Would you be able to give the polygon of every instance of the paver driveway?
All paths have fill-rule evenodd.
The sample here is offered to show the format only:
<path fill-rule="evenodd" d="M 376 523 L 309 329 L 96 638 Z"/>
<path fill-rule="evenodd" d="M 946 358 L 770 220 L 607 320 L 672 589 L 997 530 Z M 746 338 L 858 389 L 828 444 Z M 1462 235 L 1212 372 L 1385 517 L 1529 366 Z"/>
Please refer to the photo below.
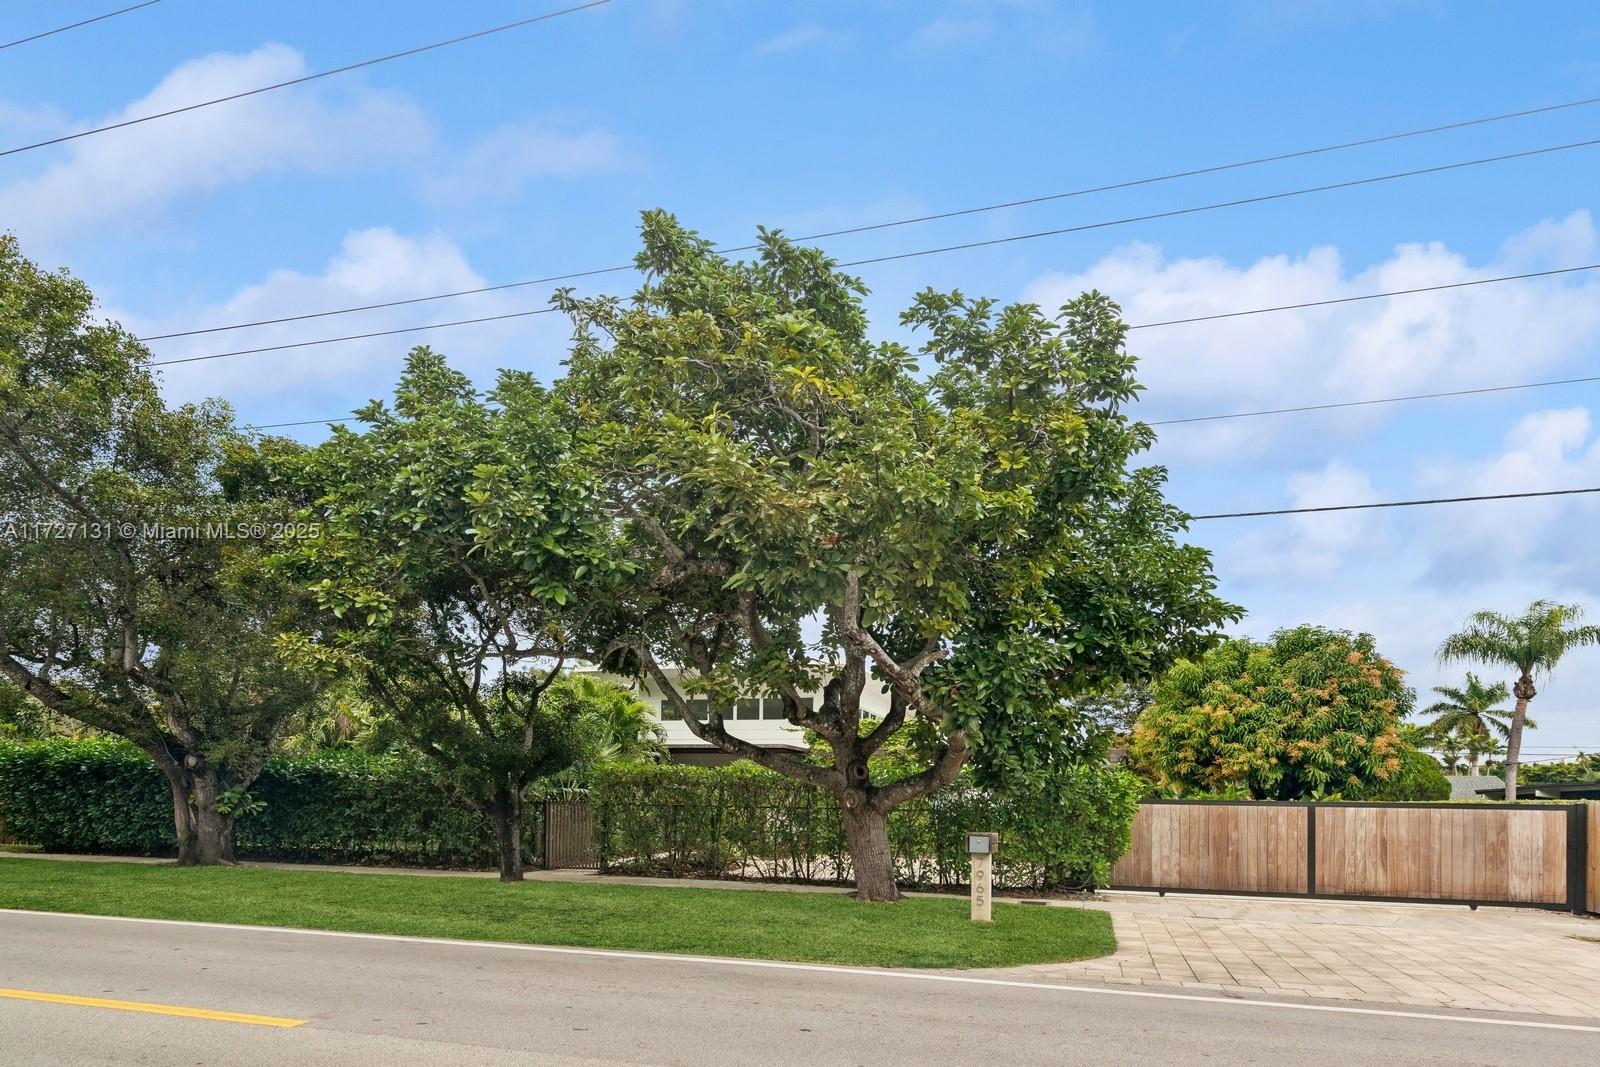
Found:
<path fill-rule="evenodd" d="M 1120 949 L 1112 956 L 1086 962 L 1013 968 L 1012 972 L 1051 980 L 1176 987 L 1227 992 L 1242 996 L 1305 997 L 1493 1010 L 1600 1019 L 1600 920 L 1526 909 L 1348 903 L 1110 892 L 1069 906 L 1097 907 L 1111 912 Z"/>

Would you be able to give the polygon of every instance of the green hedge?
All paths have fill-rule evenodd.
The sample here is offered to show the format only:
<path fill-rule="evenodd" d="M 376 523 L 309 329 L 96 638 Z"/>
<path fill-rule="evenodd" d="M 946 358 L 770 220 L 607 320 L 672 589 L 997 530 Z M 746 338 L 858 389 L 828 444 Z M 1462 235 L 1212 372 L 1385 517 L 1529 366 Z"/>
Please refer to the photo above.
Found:
<path fill-rule="evenodd" d="M 433 866 L 486 866 L 495 863 L 494 838 L 488 823 L 419 766 L 393 757 L 371 756 L 354 749 L 319 754 L 274 757 L 248 794 L 248 802 L 236 820 L 235 849 L 240 858 Z M 170 792 L 165 778 L 146 755 L 127 743 L 111 740 L 55 739 L 28 743 L 0 743 L 0 825 L 4 835 L 51 851 L 172 856 L 176 853 Z M 524 837 L 529 855 L 538 855 L 539 805 L 529 805 Z"/>
<path fill-rule="evenodd" d="M 598 859 L 603 872 L 818 882 L 847 882 L 852 876 L 836 801 L 828 794 L 748 763 L 713 768 L 676 765 L 611 767 L 597 771 L 593 783 Z M 965 779 L 931 797 L 903 805 L 890 816 L 889 833 L 899 881 L 906 886 L 953 889 L 966 884 L 969 869 L 963 836 L 970 831 L 997 831 L 1002 838 L 994 875 L 1001 888 L 1041 890 L 1108 885 L 1111 866 L 1128 847 L 1131 824 L 1145 786 L 1135 775 L 1117 768 L 1081 767 L 1059 772 L 1025 793 L 1005 797 L 978 788 Z"/>

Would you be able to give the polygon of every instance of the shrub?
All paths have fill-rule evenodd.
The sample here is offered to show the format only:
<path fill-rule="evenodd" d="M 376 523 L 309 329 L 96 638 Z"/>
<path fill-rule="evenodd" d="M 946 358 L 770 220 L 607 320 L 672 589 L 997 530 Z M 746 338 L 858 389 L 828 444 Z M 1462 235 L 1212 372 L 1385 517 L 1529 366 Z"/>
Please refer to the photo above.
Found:
<path fill-rule="evenodd" d="M 1399 770 L 1386 781 L 1367 791 L 1360 799 L 1376 801 L 1436 801 L 1450 799 L 1451 787 L 1437 760 L 1428 754 L 1414 748 L 1407 748 L 1401 753 Z"/>
<path fill-rule="evenodd" d="M 1138 717 L 1129 746 L 1130 761 L 1150 775 L 1161 794 L 1180 797 L 1246 791 L 1253 799 L 1292 800 L 1361 795 L 1380 787 L 1399 771 L 1404 747 L 1398 735 L 1398 722 L 1413 709 L 1414 693 L 1404 685 L 1403 674 L 1376 651 L 1371 636 L 1304 625 L 1275 632 L 1268 643 L 1229 639 L 1196 660 L 1179 661 L 1153 688 L 1153 703 Z"/>
<path fill-rule="evenodd" d="M 370 755 L 351 748 L 317 754 L 275 756 L 247 795 L 236 800 L 235 849 L 239 857 L 350 863 L 395 863 L 431 866 L 480 866 L 494 863 L 494 839 L 485 820 L 423 768 L 401 757 Z M 120 854 L 175 855 L 170 792 L 163 776 L 143 753 L 123 741 L 55 739 L 32 743 L 0 743 L 0 823 L 10 837 L 54 851 Z M 537 855 L 540 836 L 536 805 L 524 833 L 527 852 Z"/>
<path fill-rule="evenodd" d="M 599 863 L 607 872 L 793 881 L 847 882 L 852 875 L 837 806 L 827 794 L 785 777 L 742 762 L 715 768 L 684 766 L 618 766 L 597 770 L 593 784 Z M 1002 838 L 994 875 L 1000 887 L 1037 890 L 1104 886 L 1112 864 L 1128 847 L 1131 823 L 1145 784 L 1122 769 L 1084 765 L 1053 771 L 1032 789 L 1008 795 L 979 788 L 966 777 L 930 797 L 901 806 L 889 818 L 889 836 L 899 882 L 909 886 L 954 888 L 967 883 L 966 832 L 996 830 Z"/>

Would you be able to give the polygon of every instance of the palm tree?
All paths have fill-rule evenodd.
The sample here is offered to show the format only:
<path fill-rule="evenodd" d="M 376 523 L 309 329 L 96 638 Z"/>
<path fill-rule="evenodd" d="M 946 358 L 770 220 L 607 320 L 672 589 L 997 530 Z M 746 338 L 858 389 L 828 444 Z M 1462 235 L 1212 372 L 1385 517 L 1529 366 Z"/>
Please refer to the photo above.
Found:
<path fill-rule="evenodd" d="M 1503 738 L 1508 737 L 1510 728 L 1499 705 L 1509 697 L 1509 689 L 1504 682 L 1487 685 L 1475 673 L 1467 672 L 1465 685 L 1460 688 L 1445 686 L 1434 687 L 1434 692 L 1444 698 L 1423 710 L 1422 714 L 1434 717 L 1429 727 L 1442 743 L 1457 738 L 1460 743 L 1452 751 L 1468 750 L 1470 774 L 1478 774 L 1478 764 L 1485 747 L 1492 747 L 1492 733 L 1497 733 Z"/>
<path fill-rule="evenodd" d="M 1473 662 L 1516 670 L 1517 675 L 1511 691 L 1515 701 L 1508 732 L 1505 767 L 1506 797 L 1515 799 L 1521 740 L 1529 702 L 1537 695 L 1535 676 L 1550 673 L 1565 653 L 1576 647 L 1600 644 L 1600 627 L 1577 624 L 1584 612 L 1580 604 L 1565 605 L 1539 599 L 1518 616 L 1508 616 L 1493 612 L 1478 612 L 1469 617 L 1466 628 L 1442 642 L 1438 655 L 1441 662 Z"/>

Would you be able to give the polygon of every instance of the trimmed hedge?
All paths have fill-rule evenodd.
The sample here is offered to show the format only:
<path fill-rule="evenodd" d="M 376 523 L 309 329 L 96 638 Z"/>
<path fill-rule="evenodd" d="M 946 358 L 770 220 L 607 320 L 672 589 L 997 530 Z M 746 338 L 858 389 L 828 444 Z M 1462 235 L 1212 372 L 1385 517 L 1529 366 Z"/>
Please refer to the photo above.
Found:
<path fill-rule="evenodd" d="M 352 749 L 312 755 L 280 755 L 270 760 L 235 821 L 235 851 L 242 858 L 432 866 L 492 866 L 496 860 L 493 833 L 486 819 L 463 803 L 424 768 L 398 758 L 373 756 Z M 150 758 L 128 743 L 113 740 L 56 739 L 27 743 L 0 743 L 0 832 L 48 851 L 171 856 L 176 854 L 170 789 Z M 524 828 L 527 851 L 535 856 L 540 838 L 539 805 L 529 804 Z"/>
<path fill-rule="evenodd" d="M 816 882 L 849 882 L 851 873 L 837 802 L 827 793 L 746 762 L 715 768 L 675 765 L 609 767 L 596 772 L 593 783 L 598 859 L 602 872 Z M 997 831 L 1002 843 L 995 864 L 995 884 L 1001 888 L 1043 890 L 1104 887 L 1112 865 L 1129 847 L 1131 824 L 1146 785 L 1134 775 L 1119 768 L 1086 766 L 1061 771 L 1027 792 L 1005 797 L 976 787 L 966 778 L 928 798 L 904 804 L 889 816 L 889 834 L 899 882 L 906 886 L 951 889 L 966 885 L 969 873 L 964 836 L 968 831 Z"/>

